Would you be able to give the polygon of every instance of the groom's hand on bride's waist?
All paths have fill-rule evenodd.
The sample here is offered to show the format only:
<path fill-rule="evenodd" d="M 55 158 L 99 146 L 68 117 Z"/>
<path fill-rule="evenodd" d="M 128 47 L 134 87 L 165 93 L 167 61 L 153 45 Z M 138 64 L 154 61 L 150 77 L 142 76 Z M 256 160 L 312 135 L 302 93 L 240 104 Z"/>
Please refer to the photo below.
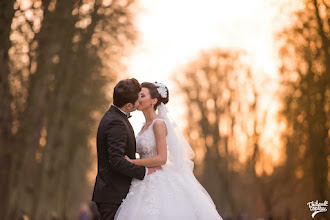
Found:
<path fill-rule="evenodd" d="M 148 175 L 152 174 L 153 173 L 158 170 L 161 170 L 162 169 L 161 166 L 157 166 L 155 167 L 148 167 Z"/>

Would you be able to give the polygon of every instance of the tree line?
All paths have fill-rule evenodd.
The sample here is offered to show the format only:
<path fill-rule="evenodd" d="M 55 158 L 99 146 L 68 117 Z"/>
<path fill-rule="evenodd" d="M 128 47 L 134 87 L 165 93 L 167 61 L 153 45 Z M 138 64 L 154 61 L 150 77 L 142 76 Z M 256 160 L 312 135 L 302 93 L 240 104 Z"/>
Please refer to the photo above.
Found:
<path fill-rule="evenodd" d="M 329 198 L 330 102 L 330 90 L 329 5 L 328 1 L 306 0 L 303 8 L 293 13 L 294 23 L 277 35 L 277 40 L 283 43 L 278 53 L 281 63 L 279 68 L 280 80 L 280 89 L 275 93 L 281 104 L 277 118 L 278 129 L 284 149 L 280 154 L 282 163 L 277 164 L 269 173 L 259 168 L 272 159 L 264 151 L 263 135 L 267 132 L 267 111 L 260 111 L 264 88 L 271 87 L 272 82 L 266 80 L 263 84 L 258 84 L 255 79 L 255 75 L 243 57 L 247 55 L 242 51 L 215 49 L 202 52 L 198 58 L 190 63 L 182 70 L 183 74 L 175 77 L 176 84 L 186 101 L 187 120 L 186 135 L 197 153 L 195 174 L 210 193 L 224 219 L 255 219 L 259 218 L 270 219 L 304 219 L 311 214 L 306 202 L 317 201 L 322 202 Z M 316 217 L 327 219 L 329 213 L 323 213 Z M 245 160 L 241 160 L 240 154 L 245 154 Z M 285 128 L 281 131 L 280 124 L 284 124 Z"/>
<path fill-rule="evenodd" d="M 123 69 L 120 59 L 134 43 L 137 34 L 132 23 L 131 7 L 135 1 L 112 1 L 50 0 L 20 1 L 1 1 L 0 49 L 0 97 L 0 124 L 1 128 L 0 139 L 1 146 L 0 157 L 0 171 L 1 219 L 16 219 L 24 215 L 32 219 L 70 219 L 75 218 L 81 202 L 90 200 L 92 186 L 86 175 L 91 168 L 91 140 L 94 136 L 99 117 L 107 108 L 111 100 L 107 96 Z"/>

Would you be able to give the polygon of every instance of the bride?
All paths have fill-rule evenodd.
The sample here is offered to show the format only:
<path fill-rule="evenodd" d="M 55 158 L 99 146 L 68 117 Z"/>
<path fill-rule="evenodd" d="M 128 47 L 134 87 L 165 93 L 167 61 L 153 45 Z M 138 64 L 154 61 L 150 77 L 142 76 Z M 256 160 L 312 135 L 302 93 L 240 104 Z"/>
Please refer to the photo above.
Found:
<path fill-rule="evenodd" d="M 219 215 L 211 198 L 206 191 L 193 175 L 193 163 L 191 160 L 195 155 L 191 148 L 176 125 L 174 121 L 169 118 L 165 105 L 169 100 L 169 93 L 167 87 L 160 83 L 150 83 L 146 82 L 141 84 L 142 88 L 140 104 L 138 110 L 142 111 L 145 117 L 146 121 L 136 140 L 137 151 L 140 155 L 141 159 L 131 159 L 126 157 L 127 160 L 137 165 L 148 167 L 162 166 L 161 170 L 157 171 L 151 175 L 146 176 L 144 180 L 133 179 L 129 192 L 116 213 L 115 219 L 155 220 L 190 219 L 203 219 L 208 220 L 217 219 L 222 220 L 221 216 Z M 158 115 L 155 113 L 158 107 Z"/>

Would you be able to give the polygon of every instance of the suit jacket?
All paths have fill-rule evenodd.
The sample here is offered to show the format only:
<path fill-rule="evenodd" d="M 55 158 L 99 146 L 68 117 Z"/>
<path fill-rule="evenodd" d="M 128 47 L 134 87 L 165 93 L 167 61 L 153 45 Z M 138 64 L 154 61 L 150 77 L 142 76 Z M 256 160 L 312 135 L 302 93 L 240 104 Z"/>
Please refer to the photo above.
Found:
<path fill-rule="evenodd" d="M 102 203 L 109 203 L 120 204 L 127 194 L 132 180 L 132 178 L 143 179 L 145 175 L 145 167 L 136 165 L 129 162 L 123 157 L 127 154 L 130 158 L 135 159 L 136 147 L 135 137 L 133 129 L 126 116 L 119 109 L 112 105 L 102 118 L 99 125 L 97 133 L 97 147 L 98 169 L 92 200 L 92 201 Z"/>

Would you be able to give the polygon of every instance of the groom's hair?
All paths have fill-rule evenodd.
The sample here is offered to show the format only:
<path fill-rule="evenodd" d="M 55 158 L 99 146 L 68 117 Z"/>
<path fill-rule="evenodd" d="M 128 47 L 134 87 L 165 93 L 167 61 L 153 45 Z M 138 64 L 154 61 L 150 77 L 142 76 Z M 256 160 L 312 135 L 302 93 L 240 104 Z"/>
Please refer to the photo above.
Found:
<path fill-rule="evenodd" d="M 139 94 L 142 88 L 139 82 L 134 78 L 130 79 L 128 79 L 119 81 L 115 87 L 114 86 L 113 100 L 113 104 L 120 108 L 124 106 L 125 104 L 130 103 L 134 104 L 138 99 L 139 98 Z"/>

